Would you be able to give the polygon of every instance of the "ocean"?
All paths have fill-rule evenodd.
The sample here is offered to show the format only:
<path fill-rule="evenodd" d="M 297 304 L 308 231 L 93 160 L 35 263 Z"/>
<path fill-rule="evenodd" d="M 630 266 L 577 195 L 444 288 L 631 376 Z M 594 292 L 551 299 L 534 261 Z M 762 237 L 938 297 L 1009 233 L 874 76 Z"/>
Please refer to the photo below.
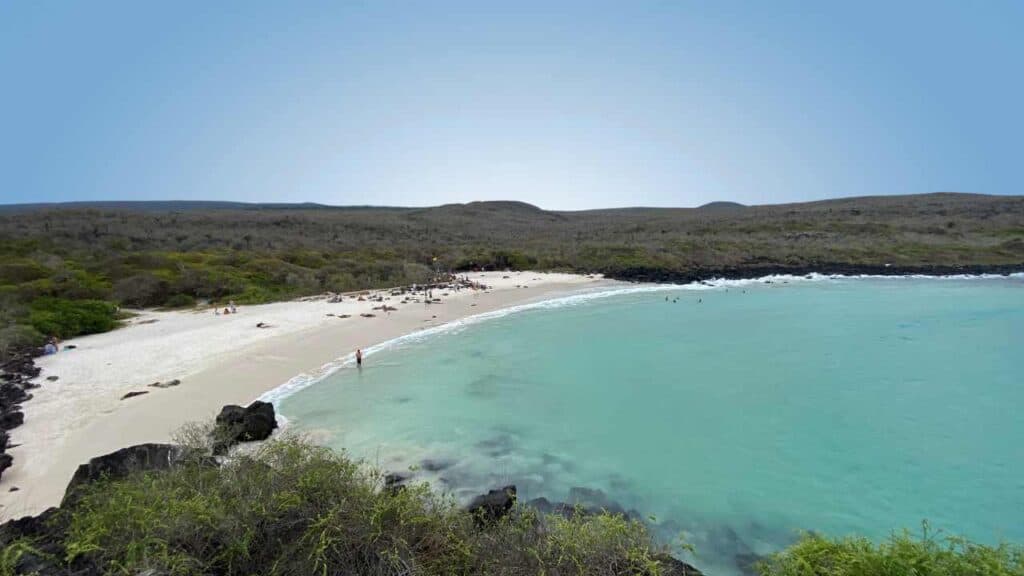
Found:
<path fill-rule="evenodd" d="M 670 543 L 682 536 L 696 551 L 681 555 L 711 574 L 740 574 L 753 559 L 788 545 L 803 531 L 884 539 L 895 529 L 919 532 L 925 519 L 935 529 L 988 542 L 1024 539 L 1024 276 L 1004 278 L 772 278 L 678 286 L 638 286 L 572 296 L 485 315 L 371 348 L 361 370 L 344 358 L 321 380 L 293 382 L 272 394 L 293 429 L 387 471 L 410 471 L 463 501 L 490 488 L 515 483 L 521 501 L 539 498 L 626 510 L 646 520 L 659 537 Z"/>

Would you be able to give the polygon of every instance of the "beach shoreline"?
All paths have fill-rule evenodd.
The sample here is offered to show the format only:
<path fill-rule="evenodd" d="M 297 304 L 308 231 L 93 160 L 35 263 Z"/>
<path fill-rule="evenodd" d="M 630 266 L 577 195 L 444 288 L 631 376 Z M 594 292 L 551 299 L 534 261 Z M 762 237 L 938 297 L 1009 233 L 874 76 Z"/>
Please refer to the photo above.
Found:
<path fill-rule="evenodd" d="M 489 290 L 440 291 L 441 303 L 400 303 L 402 296 L 392 296 L 392 290 L 369 291 L 386 299 L 381 301 L 348 297 L 335 304 L 325 297 L 242 307 L 235 316 L 215 316 L 211 309 L 199 311 L 144 311 L 118 330 L 69 340 L 76 348 L 36 360 L 41 369 L 33 399 L 24 404 L 25 423 L 12 431 L 14 464 L 0 480 L 0 520 L 35 514 L 58 504 L 75 469 L 90 458 L 134 444 L 171 441 L 175 433 L 190 422 L 210 420 L 224 404 L 246 404 L 299 377 L 315 378 L 317 373 L 355 351 L 477 315 L 585 291 L 627 284 L 599 277 L 526 271 L 471 273 L 469 279 L 489 286 Z M 165 388 L 152 387 L 153 382 L 180 380 L 180 384 Z M 383 304 L 398 308 L 392 312 L 372 309 Z M 145 392 L 137 397 L 123 398 L 129 392 Z M 256 328 L 257 323 L 270 324 L 270 329 Z"/>
<path fill-rule="evenodd" d="M 391 288 L 361 292 L 388 299 L 379 301 L 347 295 L 341 303 L 331 303 L 326 295 L 242 308 L 239 314 L 228 317 L 214 315 L 212 309 L 180 311 L 143 311 L 118 330 L 69 340 L 75 350 L 35 359 L 43 371 L 34 381 L 42 386 L 33 390 L 34 398 L 24 404 L 25 424 L 12 430 L 14 465 L 0 478 L 0 521 L 35 514 L 58 504 L 76 467 L 92 458 L 133 444 L 172 441 L 176 432 L 189 423 L 211 420 L 224 404 L 246 404 L 257 399 L 276 401 L 347 365 L 357 347 L 369 352 L 411 336 L 443 330 L 461 322 L 590 292 L 619 293 L 621 288 L 637 288 L 639 284 L 599 276 L 524 271 L 469 273 L 469 279 L 491 287 L 486 291 L 462 291 L 443 294 L 441 304 L 401 303 Z M 848 275 L 813 272 L 803 275 L 782 274 L 743 278 L 718 278 L 685 283 L 639 283 L 649 289 L 714 289 L 749 285 L 831 280 L 882 279 L 945 279 L 1024 278 L 1022 272 L 944 275 Z M 149 384 L 180 379 L 180 385 L 158 389 Z M 390 313 L 375 309 L 382 304 L 400 306 Z M 145 392 L 140 396 L 122 399 L 128 392 Z M 260 321 L 271 325 L 265 330 L 255 327 Z"/>

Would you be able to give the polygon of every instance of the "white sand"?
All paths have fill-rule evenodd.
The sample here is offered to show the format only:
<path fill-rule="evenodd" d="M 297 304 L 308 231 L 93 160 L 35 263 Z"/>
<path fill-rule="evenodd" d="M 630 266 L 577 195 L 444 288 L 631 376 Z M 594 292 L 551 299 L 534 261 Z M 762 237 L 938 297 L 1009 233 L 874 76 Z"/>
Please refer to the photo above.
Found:
<path fill-rule="evenodd" d="M 245 404 L 301 373 L 315 372 L 318 368 L 355 350 L 471 315 L 605 285 L 612 281 L 567 274 L 516 272 L 470 274 L 470 278 L 493 288 L 486 292 L 464 290 L 441 295 L 442 304 L 401 304 L 402 296 L 391 297 L 384 302 L 399 309 L 389 313 L 370 310 L 381 303 L 346 297 L 342 303 L 329 303 L 324 299 L 241 307 L 237 315 L 215 316 L 211 310 L 178 312 L 143 312 L 125 327 L 111 332 L 65 341 L 78 348 L 36 360 L 43 370 L 33 399 L 24 404 L 25 424 L 12 431 L 14 464 L 0 479 L 0 520 L 36 513 L 59 503 L 67 483 L 77 466 L 92 457 L 140 442 L 167 442 L 184 423 L 211 419 L 225 403 Z M 181 379 L 180 386 L 160 389 L 146 386 L 154 382 Z M 146 395 L 120 400 L 129 391 L 148 391 Z M 257 322 L 270 324 L 273 328 L 257 329 Z M 360 313 L 376 313 L 374 318 L 360 318 Z M 46 376 L 59 376 L 57 382 L 46 381 Z M 343 320 L 326 314 L 353 316 Z"/>

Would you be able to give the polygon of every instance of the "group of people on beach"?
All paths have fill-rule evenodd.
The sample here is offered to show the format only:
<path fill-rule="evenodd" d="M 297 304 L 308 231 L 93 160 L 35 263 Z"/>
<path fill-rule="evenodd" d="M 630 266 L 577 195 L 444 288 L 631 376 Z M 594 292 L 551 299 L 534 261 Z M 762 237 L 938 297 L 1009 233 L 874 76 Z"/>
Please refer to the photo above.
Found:
<path fill-rule="evenodd" d="M 215 315 L 225 315 L 236 314 L 238 313 L 237 308 L 234 301 L 230 300 L 228 306 L 224 308 L 223 313 L 219 307 L 214 307 Z"/>

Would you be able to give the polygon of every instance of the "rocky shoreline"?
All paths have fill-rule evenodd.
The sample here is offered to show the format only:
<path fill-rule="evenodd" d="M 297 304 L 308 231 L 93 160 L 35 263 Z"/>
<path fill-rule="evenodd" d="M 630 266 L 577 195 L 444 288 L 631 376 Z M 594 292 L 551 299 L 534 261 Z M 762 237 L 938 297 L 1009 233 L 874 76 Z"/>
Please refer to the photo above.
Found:
<path fill-rule="evenodd" d="M 607 278 L 631 282 L 670 283 L 685 284 L 709 281 L 717 279 L 740 280 L 750 280 L 779 275 L 804 276 L 812 274 L 854 276 L 908 276 L 921 275 L 938 277 L 964 275 L 1007 275 L 1024 272 L 1024 263 L 1003 265 L 914 265 L 826 263 L 810 265 L 767 264 L 759 264 L 678 270 L 640 266 L 612 269 L 603 273 Z"/>
<path fill-rule="evenodd" d="M 24 415 L 21 405 L 32 398 L 31 390 L 40 386 L 30 381 L 40 375 L 41 369 L 34 364 L 34 355 L 32 350 L 21 350 L 11 354 L 9 359 L 0 366 L 0 475 L 13 464 L 13 458 L 7 451 L 10 446 L 9 431 L 22 425 L 24 421 Z"/>

